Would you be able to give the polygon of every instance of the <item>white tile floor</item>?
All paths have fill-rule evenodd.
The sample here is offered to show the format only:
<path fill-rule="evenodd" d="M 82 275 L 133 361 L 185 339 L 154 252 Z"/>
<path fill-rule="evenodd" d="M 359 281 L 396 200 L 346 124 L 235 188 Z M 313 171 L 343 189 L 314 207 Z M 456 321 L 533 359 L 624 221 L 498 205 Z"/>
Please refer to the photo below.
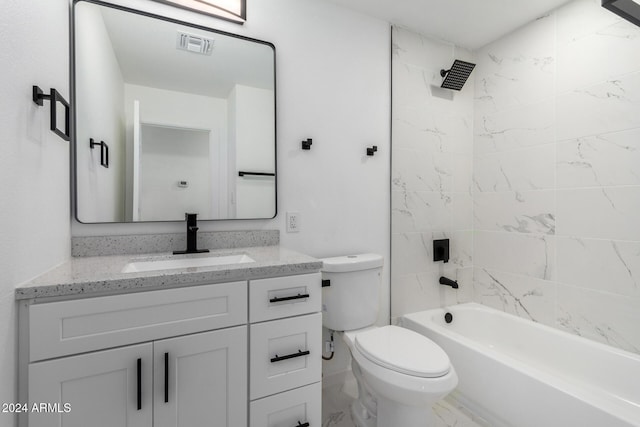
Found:
<path fill-rule="evenodd" d="M 357 396 L 357 385 L 353 376 L 349 375 L 344 383 L 333 385 L 323 388 L 322 417 L 322 427 L 356 427 L 351 418 L 349 405 Z M 445 399 L 437 404 L 434 408 L 438 421 L 435 427 L 487 427 L 488 425 L 475 417 L 462 408 L 454 401 L 450 399 Z"/>

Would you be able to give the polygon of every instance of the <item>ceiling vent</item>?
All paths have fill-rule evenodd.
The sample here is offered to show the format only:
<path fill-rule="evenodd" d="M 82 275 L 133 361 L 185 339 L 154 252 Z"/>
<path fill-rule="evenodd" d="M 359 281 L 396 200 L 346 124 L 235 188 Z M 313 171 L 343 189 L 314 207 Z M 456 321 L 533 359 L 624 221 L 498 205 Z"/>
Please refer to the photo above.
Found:
<path fill-rule="evenodd" d="M 214 40 L 200 36 L 181 32 L 178 32 L 177 37 L 177 49 L 184 50 L 195 53 L 205 55 L 211 55 L 213 48 Z"/>

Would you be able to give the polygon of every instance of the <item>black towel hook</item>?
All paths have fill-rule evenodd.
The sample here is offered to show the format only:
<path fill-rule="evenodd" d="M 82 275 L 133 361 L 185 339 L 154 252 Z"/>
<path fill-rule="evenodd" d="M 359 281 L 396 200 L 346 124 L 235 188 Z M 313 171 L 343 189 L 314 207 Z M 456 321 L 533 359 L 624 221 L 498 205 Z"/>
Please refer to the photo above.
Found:
<path fill-rule="evenodd" d="M 302 149 L 305 150 L 310 150 L 311 148 L 312 143 L 312 139 L 310 138 L 309 137 L 306 141 L 302 141 L 301 144 Z"/>
<path fill-rule="evenodd" d="M 367 147 L 366 152 L 367 156 L 374 156 L 375 152 L 377 152 L 378 148 L 375 145 L 371 147 Z"/>

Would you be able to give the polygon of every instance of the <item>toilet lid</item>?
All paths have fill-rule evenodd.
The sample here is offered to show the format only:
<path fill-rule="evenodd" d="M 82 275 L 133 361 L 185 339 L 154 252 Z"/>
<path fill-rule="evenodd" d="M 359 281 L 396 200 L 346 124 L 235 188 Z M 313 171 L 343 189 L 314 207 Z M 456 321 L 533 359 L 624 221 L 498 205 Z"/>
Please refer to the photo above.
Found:
<path fill-rule="evenodd" d="M 450 369 L 450 362 L 446 353 L 435 343 L 426 337 L 410 330 L 396 326 L 391 325 L 374 329 L 357 334 L 355 340 L 356 347 L 366 358 L 380 366 L 405 374 L 419 377 L 434 378 L 446 375 Z"/>

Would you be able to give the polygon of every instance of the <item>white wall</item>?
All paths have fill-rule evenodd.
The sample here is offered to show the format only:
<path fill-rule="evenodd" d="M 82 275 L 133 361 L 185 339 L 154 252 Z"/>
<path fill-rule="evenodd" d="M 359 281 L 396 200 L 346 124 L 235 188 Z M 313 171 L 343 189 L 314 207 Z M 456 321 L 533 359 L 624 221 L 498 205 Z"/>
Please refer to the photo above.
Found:
<path fill-rule="evenodd" d="M 274 220 L 209 222 L 200 223 L 201 230 L 266 229 L 281 229 L 281 245 L 318 257 L 365 252 L 376 252 L 386 256 L 379 323 L 389 322 L 389 255 L 390 215 L 389 211 L 390 137 L 390 28 L 388 23 L 343 9 L 327 2 L 312 0 L 247 0 L 248 22 L 240 26 L 150 2 L 118 0 L 128 6 L 158 11 L 174 17 L 211 27 L 272 42 L 276 47 L 278 161 L 278 215 Z M 162 224 L 72 225 L 73 235 L 93 235 L 158 232 L 184 232 L 184 222 Z M 301 213 L 301 232 L 287 235 L 284 225 L 285 211 L 296 211 Z M 328 373 L 347 367 L 342 359 L 324 369 Z M 312 151 L 302 151 L 299 143 L 306 138 L 313 138 Z M 376 144 L 379 150 L 374 157 L 366 157 L 365 148 Z"/>
<path fill-rule="evenodd" d="M 213 167 L 210 162 L 210 132 L 199 130 L 143 125 L 141 129 L 142 139 L 140 154 L 140 219 L 144 221 L 157 221 L 169 218 L 176 220 L 184 220 L 185 212 L 196 213 L 202 218 L 211 218 L 213 192 L 212 191 L 213 184 L 212 173 Z M 180 181 L 187 181 L 187 186 L 178 185 Z"/>
<path fill-rule="evenodd" d="M 226 153 L 226 158 L 229 165 L 236 165 L 236 146 L 235 142 L 237 137 L 236 132 L 237 128 L 236 124 L 237 120 L 236 115 L 236 103 L 235 88 L 231 90 L 231 91 L 227 99 L 227 110 L 228 116 L 227 137 L 228 141 Z M 227 208 L 227 216 L 230 218 L 235 218 L 236 216 L 237 207 L 235 199 L 237 171 L 233 168 L 227 168 L 227 186 L 226 190 L 229 197 Z"/>
<path fill-rule="evenodd" d="M 152 124 L 179 128 L 210 131 L 210 141 L 211 163 L 222 164 L 224 168 L 213 168 L 217 171 L 216 182 L 222 182 L 214 187 L 215 193 L 209 199 L 220 200 L 220 194 L 226 194 L 227 180 L 226 162 L 220 162 L 220 155 L 225 155 L 226 151 L 225 143 L 227 135 L 227 103 L 225 99 L 160 89 L 130 84 L 125 84 L 125 102 L 127 149 L 127 183 L 133 182 L 133 105 L 135 100 L 140 101 L 140 121 L 144 124 Z M 133 199 L 132 186 L 128 185 L 126 189 L 126 217 L 130 220 L 133 212 L 132 207 Z M 208 217 L 214 208 L 212 204 L 200 217 Z M 105 234 L 109 234 L 110 226 L 105 226 Z M 217 204 L 214 211 L 218 211 Z M 136 224 L 131 226 L 136 229 Z"/>
<path fill-rule="evenodd" d="M 472 277 L 473 227 L 472 206 L 473 104 L 474 86 L 473 75 L 459 92 L 440 89 L 440 69 L 449 69 L 455 58 L 473 62 L 472 52 L 397 27 L 393 27 L 392 79 L 393 89 L 392 100 L 393 158 L 391 176 L 392 244 L 392 318 L 408 313 L 471 300 L 473 295 Z M 433 262 L 433 239 L 450 238 L 450 262 Z M 457 290 L 439 284 L 438 280 L 441 275 L 458 281 L 460 286 Z"/>
<path fill-rule="evenodd" d="M 576 334 L 640 354 L 640 230 L 640 153 L 640 28 L 605 10 L 597 0 L 577 0 L 480 50 L 477 54 L 475 119 L 475 235 L 474 282 L 477 301 Z"/>
<path fill-rule="evenodd" d="M 278 115 L 279 215 L 275 220 L 242 222 L 209 222 L 200 224 L 202 230 L 281 228 L 283 245 L 318 257 L 368 251 L 389 255 L 389 57 L 389 24 L 319 2 L 303 0 L 248 1 L 249 22 L 242 27 L 151 2 L 127 1 L 123 5 L 164 11 L 169 15 L 213 27 L 270 41 L 277 46 Z M 12 1 L 3 3 L 0 26 L 6 37 L 0 50 L 0 139 L 3 145 L 0 151 L 0 174 L 3 184 L 0 212 L 1 235 L 0 256 L 0 402 L 13 402 L 16 397 L 16 359 L 14 287 L 68 259 L 70 251 L 69 208 L 69 145 L 48 130 L 48 106 L 38 108 L 30 100 L 31 84 L 38 83 L 46 90 L 53 86 L 69 99 L 68 30 L 69 1 L 63 0 L 34 0 L 27 2 Z M 90 235 L 184 231 L 184 223 L 123 225 L 85 225 L 72 221 L 74 235 Z M 296 235 L 284 234 L 284 214 L 285 210 L 296 210 L 302 214 L 302 231 Z M 365 146 L 377 144 L 380 150 L 374 158 L 364 157 Z M 313 151 L 300 151 L 300 140 L 314 138 Z M 0 414 L 0 427 L 10 427 L 14 422 L 12 415 Z M 386 297 L 381 306 L 381 322 L 388 318 L 388 301 Z M 388 269 L 383 281 L 382 296 L 389 294 Z"/>
<path fill-rule="evenodd" d="M 68 1 L 35 0 L 26 2 L 18 1 L 3 2 L 0 23 L 3 41 L 0 50 L 0 176 L 1 184 L 0 195 L 0 402 L 16 402 L 16 306 L 14 300 L 14 287 L 66 260 L 70 256 L 69 203 L 69 145 L 49 130 L 49 102 L 38 108 L 31 100 L 31 85 L 36 84 L 46 91 L 53 87 L 69 100 L 68 53 Z M 0 412 L 0 427 L 14 426 L 14 416 Z"/>
<path fill-rule="evenodd" d="M 276 212 L 276 196 L 275 179 L 271 177 L 248 176 L 238 177 L 237 171 L 247 171 L 271 173 L 275 171 L 274 134 L 275 116 L 266 112 L 273 111 L 274 99 L 274 91 L 240 85 L 236 85 L 229 96 L 234 98 L 233 102 L 229 102 L 229 106 L 236 111 L 228 115 L 234 119 L 231 125 L 235 127 L 233 134 L 234 139 L 229 141 L 234 146 L 235 166 L 232 173 L 235 186 L 236 218 L 266 218 L 273 217 Z"/>
<path fill-rule="evenodd" d="M 124 185 L 125 127 L 124 104 L 124 83 L 120 68 L 101 14 L 97 8 L 88 7 L 82 9 L 81 19 L 78 20 L 76 49 L 78 53 L 76 57 L 76 86 L 78 90 L 76 102 L 78 126 L 76 139 L 78 146 L 76 161 L 79 174 L 78 180 L 79 208 L 83 220 L 91 222 L 103 222 L 122 221 L 124 217 Z M 96 142 L 105 141 L 109 148 L 109 168 L 105 168 L 100 165 L 100 147 L 90 148 L 90 137 Z"/>

